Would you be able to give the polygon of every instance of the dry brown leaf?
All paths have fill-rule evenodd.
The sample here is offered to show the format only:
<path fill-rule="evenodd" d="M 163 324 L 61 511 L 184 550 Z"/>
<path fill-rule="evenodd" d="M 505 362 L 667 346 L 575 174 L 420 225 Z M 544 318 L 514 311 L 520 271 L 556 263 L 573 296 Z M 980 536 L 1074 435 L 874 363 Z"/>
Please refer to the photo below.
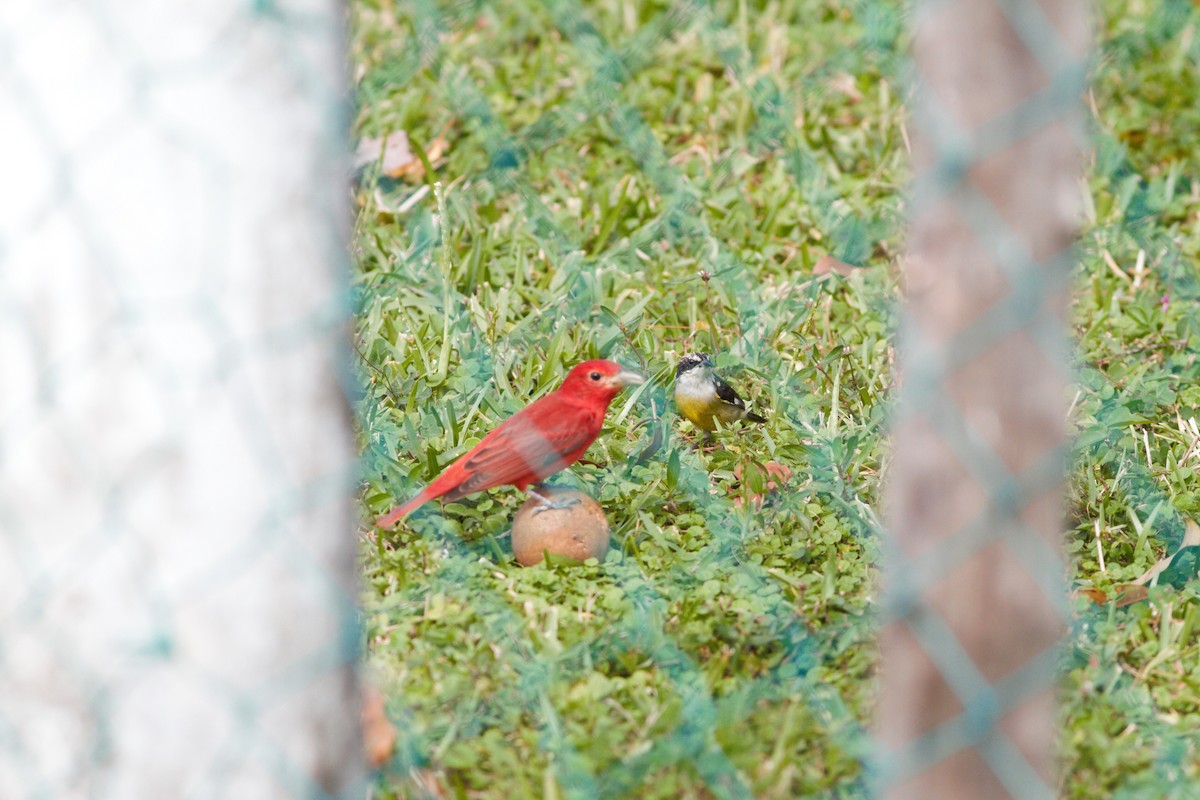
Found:
<path fill-rule="evenodd" d="M 1148 587 L 1143 585 L 1131 584 L 1118 584 L 1113 587 L 1114 595 L 1114 604 L 1118 607 L 1124 607 L 1141 601 L 1147 599 L 1149 592 Z"/>
<path fill-rule="evenodd" d="M 1077 587 L 1074 592 L 1074 597 L 1085 597 L 1091 600 L 1098 605 L 1102 605 L 1106 603 L 1108 598 L 1104 591 L 1095 587 Z"/>
<path fill-rule="evenodd" d="M 1157 562 L 1132 583 L 1118 584 L 1112 587 L 1112 602 L 1118 607 L 1124 607 L 1147 599 L 1149 595 L 1149 588 L 1161 574 L 1170 568 L 1180 554 L 1187 548 L 1200 546 L 1200 525 L 1190 519 L 1185 519 L 1185 534 L 1180 547 Z M 1087 596 L 1097 604 L 1109 603 L 1109 596 L 1103 591 L 1094 587 L 1080 587 L 1075 590 L 1075 596 Z"/>
<path fill-rule="evenodd" d="M 821 257 L 814 265 L 813 270 L 813 275 L 824 275 L 832 272 L 842 276 L 847 277 L 859 268 L 846 263 L 830 255 L 826 254 Z"/>
<path fill-rule="evenodd" d="M 405 131 L 395 131 L 384 137 L 372 137 L 361 140 L 355 154 L 355 168 L 378 162 L 382 173 L 393 179 L 408 178 L 419 180 L 424 176 L 424 165 L 416 154 Z M 425 154 L 431 166 L 435 166 L 448 153 L 449 143 L 443 136 L 438 136 L 425 147 Z"/>
<path fill-rule="evenodd" d="M 367 762 L 371 769 L 378 769 L 389 760 L 396 744 L 397 731 L 386 715 L 384 697 L 377 687 L 364 683 L 362 694 L 361 726 L 365 753 Z"/>
<path fill-rule="evenodd" d="M 441 137 L 437 137 L 425 150 L 425 156 L 430 162 L 431 167 L 437 168 L 438 164 L 450 149 L 450 143 Z M 400 174 L 392 175 L 392 178 L 411 178 L 419 181 L 425 174 L 425 165 L 418 161 L 401 170 Z"/>
<path fill-rule="evenodd" d="M 790 468 L 776 461 L 769 461 L 761 466 L 766 473 L 765 491 L 761 494 L 751 494 L 751 498 L 757 506 L 761 506 L 766 494 L 776 491 L 790 479 L 792 472 Z M 734 476 L 740 483 L 742 476 L 742 467 L 739 463 L 734 470 Z M 733 499 L 734 506 L 741 506 L 744 500 L 740 495 Z"/>

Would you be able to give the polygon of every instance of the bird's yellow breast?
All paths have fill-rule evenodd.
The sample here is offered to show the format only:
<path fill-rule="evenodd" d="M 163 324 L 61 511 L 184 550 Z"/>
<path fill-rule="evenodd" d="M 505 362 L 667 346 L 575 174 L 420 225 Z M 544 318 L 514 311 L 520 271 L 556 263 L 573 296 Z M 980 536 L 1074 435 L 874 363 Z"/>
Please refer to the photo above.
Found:
<path fill-rule="evenodd" d="M 707 397 L 692 395 L 681 393 L 676 393 L 675 400 L 680 413 L 697 427 L 707 431 L 715 431 L 717 427 L 716 423 L 718 419 L 722 425 L 730 425 L 741 418 L 741 410 L 722 401 L 714 394 Z"/>

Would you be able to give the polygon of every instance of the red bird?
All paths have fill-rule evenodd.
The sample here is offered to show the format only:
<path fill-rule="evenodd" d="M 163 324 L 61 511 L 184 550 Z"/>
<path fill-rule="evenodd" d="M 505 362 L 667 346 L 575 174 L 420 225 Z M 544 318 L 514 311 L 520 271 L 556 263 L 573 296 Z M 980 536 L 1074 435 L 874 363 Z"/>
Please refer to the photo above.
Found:
<path fill-rule="evenodd" d="M 486 436 L 470 451 L 451 464 L 418 495 L 379 518 L 376 524 L 382 528 L 391 527 L 401 518 L 424 503 L 436 498 L 452 501 L 469 494 L 502 485 L 511 485 L 534 496 L 546 507 L 555 507 L 553 503 L 528 487 L 537 484 L 580 459 L 599 434 L 610 402 L 623 387 L 644 383 L 644 377 L 608 360 L 590 360 L 575 366 L 558 389 L 537 400 L 508 419 Z"/>

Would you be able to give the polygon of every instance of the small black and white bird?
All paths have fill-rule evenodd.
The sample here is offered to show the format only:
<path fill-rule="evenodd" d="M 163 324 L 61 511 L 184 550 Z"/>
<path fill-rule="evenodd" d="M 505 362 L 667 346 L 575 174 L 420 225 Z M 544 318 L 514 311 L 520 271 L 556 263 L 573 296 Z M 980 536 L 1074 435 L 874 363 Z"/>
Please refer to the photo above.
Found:
<path fill-rule="evenodd" d="M 738 421 L 765 423 L 765 418 L 746 409 L 745 403 L 732 387 L 714 372 L 714 366 L 709 356 L 703 353 L 689 353 L 680 360 L 676 371 L 674 397 L 680 413 L 697 427 L 707 432 L 716 431 L 718 420 L 723 427 Z"/>

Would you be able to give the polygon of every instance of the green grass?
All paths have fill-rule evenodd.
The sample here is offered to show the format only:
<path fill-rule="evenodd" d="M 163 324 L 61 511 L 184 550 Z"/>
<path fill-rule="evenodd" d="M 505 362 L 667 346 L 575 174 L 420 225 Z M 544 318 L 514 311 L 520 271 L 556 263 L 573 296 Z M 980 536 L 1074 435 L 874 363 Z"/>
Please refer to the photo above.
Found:
<path fill-rule="evenodd" d="M 368 658 L 401 734 L 396 755 L 380 777 L 378 797 L 422 797 L 429 785 L 459 797 L 725 797 L 861 796 L 875 686 L 874 608 L 879 480 L 890 399 L 906 172 L 902 8 L 894 3 L 720 3 L 675 14 L 665 3 L 448 3 L 359 1 L 352 8 L 359 106 L 355 130 L 365 136 L 404 130 L 419 147 L 448 143 L 426 184 L 363 175 L 356 235 L 366 517 L 387 510 L 586 357 L 610 356 L 656 377 L 648 388 L 619 397 L 586 461 L 559 476 L 601 500 L 613 526 L 613 548 L 604 564 L 518 568 L 504 536 L 519 493 L 505 488 L 419 511 L 394 533 L 362 540 Z M 1195 433 L 1183 427 L 1200 399 L 1197 320 L 1200 195 L 1197 11 L 1190 3 L 1106 2 L 1093 89 L 1096 140 L 1074 303 L 1078 392 L 1071 416 L 1080 433 L 1071 475 L 1071 582 L 1106 590 L 1137 577 L 1181 538 L 1182 516 L 1197 515 Z M 1191 733 L 1200 723 L 1196 582 L 1183 580 L 1126 609 L 1079 602 L 1063 664 L 1063 797 L 1185 795 L 1198 776 Z M 693 348 L 716 353 L 722 371 L 769 423 L 719 436 L 724 448 L 699 454 L 667 401 L 675 360 Z M 793 479 L 761 507 L 737 502 L 759 488 L 762 466 L 771 459 L 791 466 Z M 864 267 L 847 278 L 812 273 L 825 253 Z M 647 464 L 634 462 L 661 427 L 664 445 Z"/>

